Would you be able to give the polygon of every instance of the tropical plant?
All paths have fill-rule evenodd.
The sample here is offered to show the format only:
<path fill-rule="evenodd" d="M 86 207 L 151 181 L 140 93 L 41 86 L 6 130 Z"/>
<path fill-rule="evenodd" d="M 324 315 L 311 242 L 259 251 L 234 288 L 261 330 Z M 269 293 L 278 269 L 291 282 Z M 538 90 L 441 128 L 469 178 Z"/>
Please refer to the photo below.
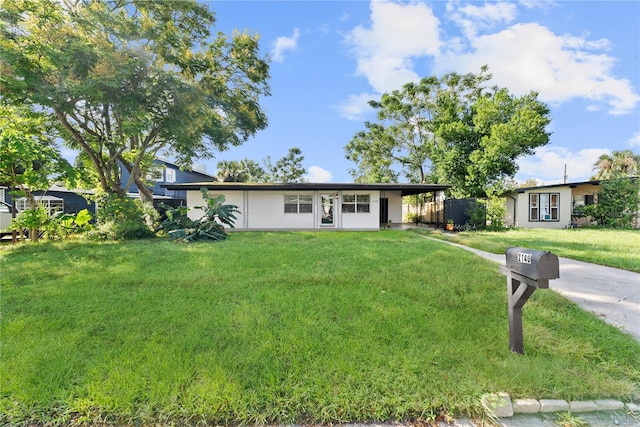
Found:
<path fill-rule="evenodd" d="M 598 172 L 591 178 L 595 180 L 602 180 L 626 177 L 638 176 L 640 169 L 640 156 L 629 150 L 623 150 L 619 151 L 613 151 L 612 155 L 602 154 L 594 164 L 594 168 Z"/>
<path fill-rule="evenodd" d="M 187 216 L 188 209 L 178 208 L 167 210 L 167 221 L 165 221 L 164 229 L 171 238 L 185 242 L 190 242 L 202 240 L 212 240 L 216 241 L 225 240 L 227 236 L 224 226 L 225 224 L 233 229 L 236 218 L 235 214 L 239 212 L 238 207 L 234 205 L 225 204 L 225 197 L 221 195 L 212 198 L 206 188 L 201 188 L 202 197 L 206 204 L 205 206 L 197 206 L 193 209 L 203 210 L 203 214 L 201 218 L 197 220 L 190 220 Z"/>
<path fill-rule="evenodd" d="M 60 212 L 51 218 L 51 220 L 47 229 L 47 236 L 49 239 L 56 238 L 63 238 L 75 233 L 84 233 L 89 231 L 94 228 L 91 223 L 93 216 L 86 208 L 74 214 Z"/>
<path fill-rule="evenodd" d="M 265 182 L 267 176 L 265 171 L 256 161 L 246 158 L 240 161 L 230 160 L 225 160 L 218 162 L 216 178 L 222 182 Z"/>

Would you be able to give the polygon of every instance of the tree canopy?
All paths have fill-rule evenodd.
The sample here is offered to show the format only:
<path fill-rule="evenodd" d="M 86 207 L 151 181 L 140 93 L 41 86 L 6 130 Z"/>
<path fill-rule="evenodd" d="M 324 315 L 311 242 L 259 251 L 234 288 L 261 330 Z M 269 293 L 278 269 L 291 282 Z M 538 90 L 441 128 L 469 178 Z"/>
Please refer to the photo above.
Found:
<path fill-rule="evenodd" d="M 69 162 L 63 158 L 49 131 L 49 126 L 45 116 L 34 112 L 24 106 L 13 106 L 0 103 L 0 183 L 20 191 L 26 198 L 30 207 L 34 209 L 37 205 L 33 192 L 39 190 L 47 190 L 55 181 L 63 181 L 73 185 L 75 177 L 75 172 Z"/>
<path fill-rule="evenodd" d="M 227 182 L 304 182 L 304 176 L 307 170 L 301 165 L 304 158 L 300 149 L 296 147 L 289 149 L 287 155 L 281 158 L 274 164 L 269 156 L 263 160 L 264 168 L 258 162 L 246 158 L 240 161 L 232 160 L 218 161 L 216 178 L 220 181 Z"/>
<path fill-rule="evenodd" d="M 93 165 L 100 188 L 108 193 L 123 196 L 131 183 L 137 184 L 143 198 L 150 199 L 151 194 L 142 180 L 157 153 L 172 156 L 182 167 L 189 167 L 195 158 L 211 158 L 213 152 L 239 145 L 267 125 L 267 119 L 259 104 L 259 98 L 268 94 L 268 63 L 260 56 L 257 36 L 236 32 L 231 36 L 210 33 L 216 17 L 205 5 L 192 0 L 168 0 L 160 2 L 137 0 L 43 0 L 39 1 L 15 0 L 4 4 L 0 14 L 0 90 L 5 100 L 37 107 L 54 118 L 58 129 L 66 144 L 83 152 L 83 162 Z M 130 172 L 130 182 L 121 183 L 120 164 Z"/>
<path fill-rule="evenodd" d="M 535 149 L 548 143 L 550 137 L 545 128 L 550 122 L 548 107 L 537 100 L 537 93 L 533 92 L 518 97 L 509 93 L 506 88 L 488 87 L 487 83 L 491 77 L 486 66 L 477 74 L 464 74 L 450 73 L 441 78 L 427 77 L 416 83 L 406 83 L 402 89 L 383 94 L 380 100 L 368 103 L 377 111 L 377 122 L 365 122 L 365 130 L 358 132 L 345 148 L 348 158 L 359 166 L 351 172 L 356 180 L 368 180 L 381 182 L 397 180 L 401 172 L 412 182 L 431 182 L 452 184 L 451 193 L 457 197 L 471 197 L 484 196 L 489 188 L 514 176 L 518 167 L 516 161 L 519 157 L 533 153 Z"/>

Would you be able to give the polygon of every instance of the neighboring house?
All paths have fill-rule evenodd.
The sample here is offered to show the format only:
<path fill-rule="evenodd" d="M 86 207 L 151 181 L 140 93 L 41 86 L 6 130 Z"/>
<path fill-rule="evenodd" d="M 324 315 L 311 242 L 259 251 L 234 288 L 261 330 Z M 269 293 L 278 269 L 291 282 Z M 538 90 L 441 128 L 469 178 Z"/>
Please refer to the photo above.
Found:
<path fill-rule="evenodd" d="M 94 191 L 78 189 L 71 190 L 58 185 L 53 185 L 47 191 L 40 190 L 32 192 L 37 200 L 51 212 L 56 211 L 63 211 L 66 213 L 76 213 L 84 209 L 88 209 L 91 213 L 95 213 L 95 202 L 88 200 L 86 196 L 90 196 L 96 193 Z M 12 203 L 12 195 L 9 189 L 5 187 L 0 187 L 0 202 Z M 21 211 L 27 208 L 25 197 L 18 197 L 15 199 L 17 211 Z"/>
<path fill-rule="evenodd" d="M 195 164 L 192 171 L 183 170 L 176 164 L 164 159 L 158 158 L 154 162 L 152 169 L 145 178 L 148 183 L 153 183 L 153 187 L 148 187 L 153 191 L 154 198 L 165 199 L 176 199 L 186 201 L 186 194 L 185 190 L 179 189 L 175 190 L 165 187 L 170 184 L 190 183 L 215 180 L 214 176 L 208 174 Z M 125 185 L 130 176 L 129 172 L 123 167 L 121 167 L 121 182 Z M 132 184 L 128 189 L 128 193 L 133 196 L 138 195 L 139 191 L 136 185 Z"/>
<path fill-rule="evenodd" d="M 224 195 L 226 204 L 238 205 L 240 213 L 236 215 L 235 230 L 304 230 L 327 229 L 364 230 L 379 230 L 381 225 L 391 223 L 402 223 L 402 197 L 409 195 L 440 192 L 451 187 L 446 185 L 426 184 L 395 184 L 319 183 L 222 183 L 204 182 L 187 184 L 170 184 L 165 186 L 168 190 L 179 191 L 186 191 L 187 206 L 191 208 L 205 205 L 200 189 L 204 187 L 208 189 L 211 196 Z M 192 209 L 188 215 L 195 220 L 204 212 Z"/>
<path fill-rule="evenodd" d="M 584 217 L 581 212 L 583 206 L 597 203 L 597 194 L 600 188 L 600 181 L 581 182 L 538 186 L 536 187 L 519 188 L 509 193 L 503 194 L 506 198 L 507 214 L 505 221 L 506 225 L 522 228 L 565 228 L 583 225 L 589 222 L 589 218 Z"/>

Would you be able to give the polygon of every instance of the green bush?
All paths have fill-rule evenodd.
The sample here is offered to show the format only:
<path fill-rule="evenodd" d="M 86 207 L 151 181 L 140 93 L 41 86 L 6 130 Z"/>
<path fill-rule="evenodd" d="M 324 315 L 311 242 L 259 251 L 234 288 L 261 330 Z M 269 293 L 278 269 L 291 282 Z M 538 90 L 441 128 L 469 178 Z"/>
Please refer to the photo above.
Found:
<path fill-rule="evenodd" d="M 621 229 L 632 228 L 640 207 L 640 179 L 635 178 L 623 178 L 603 181 L 602 181 L 597 197 L 597 204 L 585 206 L 585 213 L 595 218 L 598 224 L 605 227 Z"/>
<path fill-rule="evenodd" d="M 487 211 L 484 203 L 480 201 L 474 201 L 470 207 L 466 212 L 468 219 L 464 226 L 464 230 L 484 230 L 486 226 Z"/>
<path fill-rule="evenodd" d="M 37 241 L 39 236 L 40 232 L 45 230 L 49 224 L 50 218 L 46 209 L 42 206 L 37 206 L 39 207 L 24 210 L 18 214 L 16 218 L 12 219 L 10 228 L 13 230 L 22 231 L 27 230 L 30 238 L 33 241 Z"/>
<path fill-rule="evenodd" d="M 152 229 L 153 225 L 153 221 L 150 217 L 158 217 L 157 212 L 150 210 L 144 203 L 139 200 L 133 199 L 127 197 L 121 198 L 114 194 L 107 194 L 98 197 L 98 207 L 96 217 L 97 223 L 97 227 L 88 234 L 89 238 L 96 240 L 124 240 L 148 238 L 155 237 L 155 233 Z"/>

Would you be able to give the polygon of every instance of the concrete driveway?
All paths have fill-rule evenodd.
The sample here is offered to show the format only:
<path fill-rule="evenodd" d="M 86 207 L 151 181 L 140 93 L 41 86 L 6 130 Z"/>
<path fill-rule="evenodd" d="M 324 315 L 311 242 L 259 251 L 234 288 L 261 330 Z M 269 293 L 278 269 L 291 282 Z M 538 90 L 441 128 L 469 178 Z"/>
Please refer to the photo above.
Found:
<path fill-rule="evenodd" d="M 578 304 L 584 310 L 593 313 L 606 322 L 619 328 L 632 336 L 640 343 L 640 274 L 614 268 L 559 257 L 560 278 L 549 282 L 549 287 Z M 437 239 L 426 236 L 421 236 L 429 239 L 461 248 L 473 252 L 482 257 L 498 263 L 501 267 L 502 272 L 506 271 L 506 258 L 504 254 L 493 254 L 458 244 Z"/>

